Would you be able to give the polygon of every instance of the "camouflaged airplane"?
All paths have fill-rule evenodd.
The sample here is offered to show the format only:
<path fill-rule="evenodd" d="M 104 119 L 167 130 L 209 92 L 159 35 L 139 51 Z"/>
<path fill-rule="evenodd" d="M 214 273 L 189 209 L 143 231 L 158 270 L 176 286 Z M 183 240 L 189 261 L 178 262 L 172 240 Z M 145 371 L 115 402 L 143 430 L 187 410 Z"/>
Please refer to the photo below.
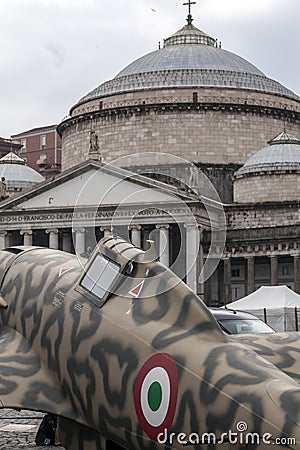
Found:
<path fill-rule="evenodd" d="M 15 247 L 0 251 L 0 407 L 27 409 L 52 413 L 58 416 L 58 432 L 61 443 L 67 450 L 158 449 L 269 449 L 272 444 L 281 449 L 300 449 L 300 440 L 299 333 L 261 337 L 241 337 L 237 340 L 224 334 L 202 301 L 178 278 L 149 254 L 116 237 L 107 237 L 100 242 L 83 269 L 81 261 L 74 255 L 46 248 L 30 247 Z"/>

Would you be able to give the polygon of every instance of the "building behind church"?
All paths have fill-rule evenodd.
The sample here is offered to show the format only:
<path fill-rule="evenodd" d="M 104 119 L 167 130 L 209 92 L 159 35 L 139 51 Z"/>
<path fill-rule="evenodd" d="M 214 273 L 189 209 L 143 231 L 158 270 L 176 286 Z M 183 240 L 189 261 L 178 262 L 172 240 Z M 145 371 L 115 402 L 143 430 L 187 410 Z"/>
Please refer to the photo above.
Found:
<path fill-rule="evenodd" d="M 61 172 L 61 139 L 56 130 L 57 124 L 39 127 L 16 134 L 11 137 L 14 142 L 19 143 L 20 147 L 17 154 L 23 158 L 26 162 L 28 166 L 40 173 L 43 176 L 48 179 Z"/>

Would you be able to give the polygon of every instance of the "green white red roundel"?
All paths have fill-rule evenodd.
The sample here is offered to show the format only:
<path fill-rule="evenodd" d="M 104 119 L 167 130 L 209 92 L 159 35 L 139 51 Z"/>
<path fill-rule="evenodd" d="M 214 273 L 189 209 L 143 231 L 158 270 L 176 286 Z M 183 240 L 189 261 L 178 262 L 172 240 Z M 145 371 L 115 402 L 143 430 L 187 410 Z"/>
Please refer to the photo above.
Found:
<path fill-rule="evenodd" d="M 166 428 L 168 430 L 171 428 L 175 412 L 178 393 L 178 375 L 176 363 L 172 357 L 167 354 L 161 353 L 152 356 L 146 361 L 140 370 L 135 382 L 134 393 L 134 400 L 137 417 L 143 429 L 151 439 L 156 440 L 159 433 L 163 432 Z"/>

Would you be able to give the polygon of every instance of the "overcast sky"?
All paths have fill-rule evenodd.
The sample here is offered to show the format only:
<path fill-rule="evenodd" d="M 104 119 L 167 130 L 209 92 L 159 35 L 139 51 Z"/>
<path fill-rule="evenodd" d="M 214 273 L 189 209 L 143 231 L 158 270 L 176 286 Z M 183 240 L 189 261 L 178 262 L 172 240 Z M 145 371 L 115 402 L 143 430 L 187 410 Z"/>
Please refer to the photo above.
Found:
<path fill-rule="evenodd" d="M 158 43 L 181 28 L 186 23 L 187 7 L 181 5 L 184 0 L 0 0 L 0 56 L 1 60 L 0 81 L 0 136 L 5 137 L 36 127 L 60 122 L 70 109 L 80 98 L 103 82 L 112 78 L 129 63 L 141 56 L 158 48 Z M 193 9 L 194 25 L 221 41 L 223 48 L 238 54 L 253 63 L 268 76 L 277 80 L 300 96 L 300 0 L 198 0 Z"/>

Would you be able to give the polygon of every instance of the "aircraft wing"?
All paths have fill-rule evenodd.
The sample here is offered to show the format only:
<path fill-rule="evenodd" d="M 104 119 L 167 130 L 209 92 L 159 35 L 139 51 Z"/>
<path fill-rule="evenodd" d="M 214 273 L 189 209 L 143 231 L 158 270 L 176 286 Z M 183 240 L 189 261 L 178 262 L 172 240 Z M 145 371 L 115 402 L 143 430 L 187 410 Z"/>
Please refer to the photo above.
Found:
<path fill-rule="evenodd" d="M 61 416 L 75 420 L 77 416 L 67 401 L 61 388 L 32 349 L 30 343 L 19 333 L 15 330 L 5 326 L 0 326 L 0 408 L 7 408 L 26 409 L 52 413 Z"/>
<path fill-rule="evenodd" d="M 252 349 L 258 354 L 273 364 L 295 380 L 295 381 L 300 382 L 300 332 L 281 332 L 280 333 L 262 334 L 255 334 L 233 335 L 229 336 L 229 338 L 236 342 L 239 342 Z"/>

